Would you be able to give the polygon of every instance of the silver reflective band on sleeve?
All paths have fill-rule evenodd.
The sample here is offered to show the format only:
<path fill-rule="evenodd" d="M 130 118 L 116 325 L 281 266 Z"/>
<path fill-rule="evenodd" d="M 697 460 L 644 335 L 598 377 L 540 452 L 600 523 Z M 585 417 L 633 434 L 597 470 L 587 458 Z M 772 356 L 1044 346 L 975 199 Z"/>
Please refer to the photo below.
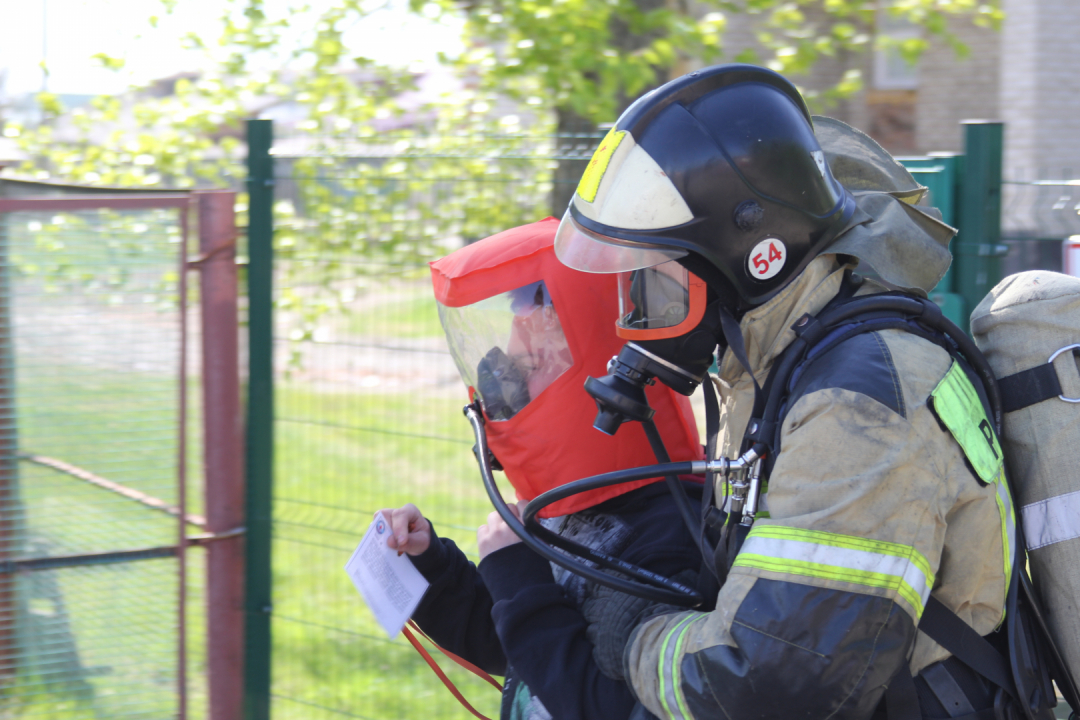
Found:
<path fill-rule="evenodd" d="M 752 528 L 732 567 L 741 567 L 823 580 L 839 581 L 887 591 L 894 601 L 903 602 L 916 620 L 920 617 L 934 582 L 934 575 L 926 558 L 914 548 L 890 542 L 791 527 L 759 524 Z"/>
<path fill-rule="evenodd" d="M 1080 538 L 1080 490 L 1027 505 L 1021 508 L 1027 548 L 1033 550 L 1063 541 Z"/>

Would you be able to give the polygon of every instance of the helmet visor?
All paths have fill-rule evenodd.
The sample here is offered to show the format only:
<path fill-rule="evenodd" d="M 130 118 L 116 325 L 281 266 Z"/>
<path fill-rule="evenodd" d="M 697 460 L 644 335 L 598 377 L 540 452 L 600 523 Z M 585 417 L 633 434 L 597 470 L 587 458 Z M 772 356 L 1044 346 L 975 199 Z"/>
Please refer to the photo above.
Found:
<path fill-rule="evenodd" d="M 452 356 L 465 383 L 479 394 L 486 416 L 493 421 L 509 420 L 522 410 L 556 379 L 573 365 L 573 359 L 557 313 L 544 283 L 539 281 L 464 307 L 451 307 L 438 303 L 438 310 Z"/>
<path fill-rule="evenodd" d="M 633 340 L 665 339 L 685 334 L 701 323 L 707 301 L 706 284 L 675 261 L 669 261 L 656 266 L 618 274 L 620 318 L 617 322 L 617 334 L 624 339 Z"/>
<path fill-rule="evenodd" d="M 586 229 L 576 222 L 568 209 L 559 226 L 554 244 L 556 255 L 563 264 L 580 271 L 592 273 L 619 273 L 651 267 L 686 256 L 688 252 L 681 249 L 645 244 L 599 234 Z"/>

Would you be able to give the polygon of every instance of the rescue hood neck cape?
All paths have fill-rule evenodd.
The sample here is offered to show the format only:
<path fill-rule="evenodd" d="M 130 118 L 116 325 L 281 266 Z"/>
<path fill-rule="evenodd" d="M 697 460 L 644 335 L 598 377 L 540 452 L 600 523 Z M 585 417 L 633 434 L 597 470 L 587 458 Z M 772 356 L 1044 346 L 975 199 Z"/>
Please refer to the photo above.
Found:
<path fill-rule="evenodd" d="M 481 395 L 488 443 L 520 498 L 530 500 L 544 492 L 586 476 L 654 464 L 656 460 L 640 423 L 630 423 L 616 436 L 607 436 L 591 427 L 597 408 L 583 387 L 587 376 L 603 376 L 609 359 L 619 352 L 624 342 L 616 333 L 618 296 L 616 276 L 582 273 L 566 267 L 555 257 L 554 240 L 559 221 L 552 218 L 511 229 L 469 245 L 431 263 L 432 282 L 440 313 L 456 363 L 471 393 Z M 494 417 L 482 390 L 469 379 L 478 375 L 475 359 L 467 359 L 457 348 L 480 342 L 479 355 L 485 363 L 495 349 L 514 360 L 512 346 L 523 325 L 522 288 L 549 317 L 557 313 L 556 323 L 572 362 L 538 391 L 531 383 L 524 404 L 506 416 Z M 703 453 L 689 400 L 658 383 L 645 391 L 660 435 L 673 461 L 701 460 Z M 655 478 L 596 490 L 569 497 L 546 508 L 540 515 L 547 518 L 577 512 L 662 478 Z M 480 334 L 488 316 L 512 313 L 515 325 L 501 333 Z M 473 324 L 448 321 L 480 303 Z"/>
<path fill-rule="evenodd" d="M 924 200 L 926 191 L 901 164 L 864 133 L 832 118 L 814 116 L 814 130 L 834 176 L 855 197 L 856 209 L 852 218 L 839 235 L 806 269 L 769 301 L 748 311 L 739 322 L 749 360 L 760 382 L 773 361 L 796 337 L 791 325 L 801 314 L 817 314 L 839 291 L 845 270 L 855 266 L 844 261 L 845 254 L 869 266 L 887 285 L 924 297 L 935 287 L 948 268 L 952 257 L 947 247 L 956 230 L 942 222 L 936 208 L 915 204 Z M 731 386 L 745 373 L 730 351 L 719 360 L 719 378 Z"/>
<path fill-rule="evenodd" d="M 852 256 L 869 265 L 888 286 L 924 297 L 937 285 L 951 263 L 949 243 L 956 230 L 944 223 L 937 209 L 923 204 L 928 189 L 918 184 L 909 172 L 869 136 L 839 120 L 814 116 L 814 130 L 835 179 L 841 183 L 855 199 L 856 207 L 854 215 L 824 252 Z"/>

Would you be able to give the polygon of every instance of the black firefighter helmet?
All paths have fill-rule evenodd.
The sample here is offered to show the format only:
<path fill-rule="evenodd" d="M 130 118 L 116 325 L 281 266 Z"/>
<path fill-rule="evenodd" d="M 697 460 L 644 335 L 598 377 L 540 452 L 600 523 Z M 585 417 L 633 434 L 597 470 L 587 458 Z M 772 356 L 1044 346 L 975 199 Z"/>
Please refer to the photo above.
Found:
<path fill-rule="evenodd" d="M 689 73 L 641 97 L 622 114 L 594 155 L 563 218 L 555 248 L 563 263 L 586 272 L 623 272 L 652 267 L 673 260 L 704 280 L 734 313 L 764 303 L 796 276 L 851 218 L 855 201 L 833 177 L 814 133 L 808 108 L 796 88 L 779 74 L 757 66 L 730 63 Z"/>

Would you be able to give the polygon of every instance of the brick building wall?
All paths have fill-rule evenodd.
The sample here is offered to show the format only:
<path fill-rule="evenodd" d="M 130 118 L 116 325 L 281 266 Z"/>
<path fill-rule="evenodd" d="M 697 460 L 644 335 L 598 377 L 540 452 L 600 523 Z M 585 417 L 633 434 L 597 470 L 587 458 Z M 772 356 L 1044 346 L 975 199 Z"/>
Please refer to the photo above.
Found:
<path fill-rule="evenodd" d="M 959 122 L 970 118 L 1005 121 L 1005 176 L 1017 179 L 1080 177 L 1080 39 L 1080 0 L 1001 0 L 1006 18 L 1000 31 L 977 27 L 967 18 L 955 20 L 950 28 L 970 51 L 962 59 L 944 42 L 934 37 L 919 63 L 917 87 L 903 90 L 875 87 L 874 54 L 823 59 L 809 75 L 790 78 L 803 89 L 822 89 L 837 82 L 847 68 L 857 64 L 863 72 L 864 89 L 845 101 L 818 111 L 843 120 L 865 131 L 895 154 L 924 154 L 932 152 L 963 152 L 963 130 Z M 729 13 L 723 45 L 727 62 L 748 48 L 760 50 L 754 37 L 761 15 Z M 709 4 L 693 2 L 694 12 L 701 14 L 716 10 Z M 692 60 L 678 67 L 673 76 L 701 66 Z M 813 21 L 814 5 L 802 6 Z"/>
<path fill-rule="evenodd" d="M 968 57 L 959 58 L 953 49 L 938 39 L 933 39 L 930 47 L 920 59 L 917 98 L 915 104 L 915 151 L 920 154 L 932 152 L 961 152 L 963 148 L 963 132 L 959 122 L 966 119 L 1001 119 L 1000 93 L 1000 58 L 1002 50 L 1002 34 L 992 30 L 973 26 L 969 21 L 953 22 L 951 29 L 969 49 Z"/>
<path fill-rule="evenodd" d="M 1080 33 L 1080 3 L 1076 0 L 1004 0 L 1003 6 L 1007 19 L 1002 34 L 1004 52 L 1001 58 L 1001 115 L 1006 124 L 1005 170 L 1007 175 L 1019 179 L 1080 177 Z"/>

